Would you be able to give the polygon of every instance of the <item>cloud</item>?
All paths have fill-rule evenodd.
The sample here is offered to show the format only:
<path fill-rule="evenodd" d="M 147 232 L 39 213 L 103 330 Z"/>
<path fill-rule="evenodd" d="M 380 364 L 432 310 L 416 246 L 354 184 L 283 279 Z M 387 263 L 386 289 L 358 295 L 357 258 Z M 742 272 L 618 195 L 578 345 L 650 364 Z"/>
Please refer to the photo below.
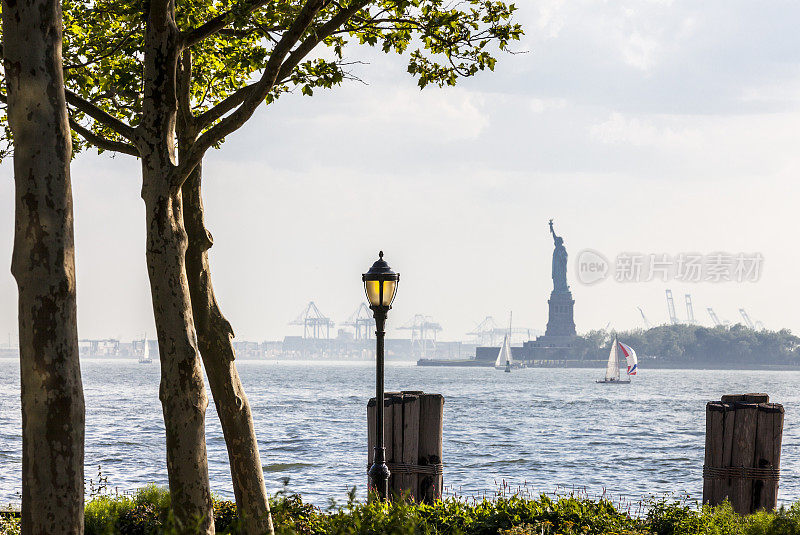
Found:
<path fill-rule="evenodd" d="M 636 31 L 628 35 L 622 36 L 620 49 L 626 64 L 641 70 L 646 71 L 655 66 L 658 54 L 661 48 L 661 44 L 656 37 Z"/>
<path fill-rule="evenodd" d="M 604 122 L 590 126 L 591 137 L 603 143 L 619 145 L 630 145 L 640 147 L 656 147 L 673 149 L 683 147 L 689 148 L 697 146 L 703 139 L 702 134 L 695 129 L 680 125 L 680 118 L 668 117 L 661 118 L 660 125 L 648 118 L 626 116 L 615 111 Z M 671 123 L 679 126 L 672 126 L 664 123 Z"/>
<path fill-rule="evenodd" d="M 321 114 L 312 116 L 306 115 L 301 120 L 306 128 L 316 129 L 335 126 L 363 132 L 367 130 L 384 131 L 392 130 L 413 132 L 420 139 L 426 139 L 436 143 L 444 143 L 477 138 L 489 123 L 489 115 L 484 111 L 485 99 L 480 93 L 460 88 L 436 89 L 421 91 L 407 87 L 394 88 L 371 86 L 368 90 L 360 91 L 361 97 L 357 102 L 350 101 L 346 107 L 336 106 Z"/>
<path fill-rule="evenodd" d="M 566 99 L 558 98 L 533 98 L 528 101 L 529 109 L 536 114 L 540 114 L 546 111 L 557 110 L 564 108 L 567 104 Z"/>

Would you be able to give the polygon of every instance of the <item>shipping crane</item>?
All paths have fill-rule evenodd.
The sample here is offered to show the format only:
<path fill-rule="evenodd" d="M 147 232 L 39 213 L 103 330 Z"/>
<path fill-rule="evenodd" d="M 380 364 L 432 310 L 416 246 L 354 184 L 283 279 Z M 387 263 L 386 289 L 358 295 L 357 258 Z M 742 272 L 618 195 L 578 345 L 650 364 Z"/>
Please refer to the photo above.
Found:
<path fill-rule="evenodd" d="M 670 323 L 674 325 L 679 323 L 676 313 L 675 308 L 672 291 L 668 288 L 666 291 L 666 296 L 670 321 Z"/>
<path fill-rule="evenodd" d="M 323 338 L 323 331 L 325 339 L 330 339 L 330 329 L 335 325 L 333 321 L 323 315 L 312 300 L 296 319 L 289 324 L 292 325 L 302 325 L 304 328 L 303 338 L 319 339 Z"/>
<path fill-rule="evenodd" d="M 707 311 L 712 320 L 712 321 L 716 327 L 723 325 L 714 311 L 713 308 L 709 307 L 708 306 Z"/>
<path fill-rule="evenodd" d="M 685 299 L 687 312 L 688 324 L 694 324 L 696 323 L 693 311 L 692 300 L 690 294 L 685 294 Z"/>
<path fill-rule="evenodd" d="M 646 328 L 648 331 L 651 327 L 651 325 L 641 307 L 637 307 L 641 315 Z"/>
<path fill-rule="evenodd" d="M 511 329 L 498 327 L 495 320 L 492 316 L 486 316 L 472 331 L 466 334 L 475 337 L 475 345 L 486 347 L 493 347 L 499 344 L 506 333 L 510 333 L 511 338 L 516 340 L 525 339 L 530 340 L 541 334 L 541 332 L 530 328 L 520 327 L 515 327 Z"/>
<path fill-rule="evenodd" d="M 739 308 L 739 312 L 748 328 L 755 330 L 755 326 L 749 315 L 744 308 Z"/>
<path fill-rule="evenodd" d="M 355 340 L 369 340 L 371 337 L 371 332 L 375 330 L 375 321 L 372 313 L 368 307 L 367 304 L 362 302 L 358 308 L 342 325 L 349 326 L 354 328 L 354 336 Z"/>
<path fill-rule="evenodd" d="M 442 330 L 441 325 L 433 320 L 430 316 L 425 316 L 421 314 L 416 314 L 411 320 L 398 329 L 411 330 L 412 355 L 415 359 L 432 358 L 436 351 L 436 337 L 438 332 Z"/>
<path fill-rule="evenodd" d="M 470 332 L 466 335 L 474 336 L 476 345 L 483 346 L 493 347 L 498 336 L 502 337 L 505 331 L 499 328 L 492 316 L 487 316 Z"/>

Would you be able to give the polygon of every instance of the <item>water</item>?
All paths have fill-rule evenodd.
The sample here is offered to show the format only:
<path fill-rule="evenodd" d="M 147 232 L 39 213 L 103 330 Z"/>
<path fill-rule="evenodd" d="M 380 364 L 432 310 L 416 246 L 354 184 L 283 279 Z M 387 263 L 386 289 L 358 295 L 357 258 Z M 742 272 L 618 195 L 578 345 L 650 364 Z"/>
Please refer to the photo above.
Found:
<path fill-rule="evenodd" d="M 445 486 L 463 496 L 491 495 L 504 480 L 513 488 L 521 486 L 529 492 L 553 492 L 559 486 L 585 488 L 590 495 L 622 496 L 634 501 L 654 493 L 684 493 L 699 500 L 701 494 L 706 402 L 726 393 L 767 392 L 786 409 L 779 497 L 782 503 L 800 499 L 800 482 L 790 476 L 800 471 L 799 372 L 643 370 L 630 386 L 594 384 L 604 371 L 596 369 L 524 369 L 508 374 L 488 368 L 424 368 L 390 363 L 386 375 L 386 390 L 421 390 L 445 395 L 444 448 Z M 289 488 L 317 505 L 327 505 L 330 499 L 345 501 L 348 488 L 356 485 L 362 496 L 366 478 L 366 403 L 374 388 L 374 366 L 370 363 L 236 361 L 252 407 L 269 492 L 282 489 L 282 479 L 289 477 Z M 167 482 L 162 414 L 158 396 L 159 367 L 134 361 L 84 360 L 82 366 L 86 403 L 86 477 L 95 479 L 99 465 L 111 486 L 128 491 L 152 482 L 163 485 Z M 0 358 L 0 503 L 19 502 L 21 459 L 18 361 Z M 207 436 L 212 489 L 220 496 L 233 497 L 224 442 L 212 402 L 207 413 Z"/>

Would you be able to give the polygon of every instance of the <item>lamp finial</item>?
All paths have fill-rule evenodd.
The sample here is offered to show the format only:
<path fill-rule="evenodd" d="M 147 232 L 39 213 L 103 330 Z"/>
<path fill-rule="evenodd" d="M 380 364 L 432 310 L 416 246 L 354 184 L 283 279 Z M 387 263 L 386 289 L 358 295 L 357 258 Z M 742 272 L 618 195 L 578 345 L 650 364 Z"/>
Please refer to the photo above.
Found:
<path fill-rule="evenodd" d="M 379 252 L 379 258 L 382 259 L 384 254 L 382 250 L 380 251 Z"/>

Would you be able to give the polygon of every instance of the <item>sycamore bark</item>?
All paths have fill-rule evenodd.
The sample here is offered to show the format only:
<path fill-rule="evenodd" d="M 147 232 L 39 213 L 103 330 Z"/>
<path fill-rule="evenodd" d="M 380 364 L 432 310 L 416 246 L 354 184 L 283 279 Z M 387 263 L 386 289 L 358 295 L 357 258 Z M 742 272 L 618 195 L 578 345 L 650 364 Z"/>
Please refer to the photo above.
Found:
<path fill-rule="evenodd" d="M 142 163 L 143 180 L 142 195 L 146 209 L 147 231 L 147 248 L 146 255 L 161 364 L 160 396 L 166 429 L 167 463 L 173 513 L 183 532 L 214 534 L 213 509 L 208 472 L 205 436 L 205 412 L 208 404 L 198 350 L 185 265 L 187 238 L 183 221 L 181 182 L 176 176 L 175 131 L 177 107 L 176 74 L 179 45 L 179 34 L 175 19 L 175 6 L 173 1 L 150 0 L 145 35 L 144 95 L 141 124 L 136 128 L 136 140 Z"/>
<path fill-rule="evenodd" d="M 214 534 L 212 506 L 205 439 L 205 412 L 208 404 L 193 325 L 191 306 L 185 269 L 186 236 L 182 219 L 182 200 L 180 191 L 165 193 L 155 186 L 163 172 L 146 168 L 147 160 L 143 159 L 145 185 L 143 189 L 147 218 L 147 262 L 159 347 L 161 366 L 161 380 L 159 393 L 165 422 L 167 463 L 172 507 L 176 519 L 185 531 Z"/>
<path fill-rule="evenodd" d="M 4 54 L 9 124 L 14 136 L 15 236 L 11 270 L 18 284 L 19 297 L 18 310 L 20 355 L 23 456 L 22 477 L 22 534 L 52 533 L 83 534 L 84 401 L 81 381 L 77 333 L 72 198 L 69 167 L 72 149 L 63 84 L 61 49 L 62 23 L 60 2 L 52 0 L 5 0 L 2 5 Z"/>
<path fill-rule="evenodd" d="M 186 266 L 194 323 L 198 339 L 198 344 L 227 447 L 232 480 L 241 530 L 245 535 L 261 535 L 273 532 L 267 492 L 264 484 L 263 471 L 249 403 L 235 365 L 235 351 L 232 344 L 233 329 L 219 308 L 212 283 L 208 251 L 213 244 L 213 238 L 205 226 L 202 196 L 202 163 L 198 163 L 181 187 L 184 204 L 184 222 L 188 239 Z M 198 136 L 196 120 L 191 112 L 190 89 L 192 54 L 185 48 L 178 66 L 178 108 L 176 133 L 178 138 L 179 160 L 183 161 Z"/>
<path fill-rule="evenodd" d="M 204 225 L 204 214 L 201 193 L 201 165 L 198 165 L 183 186 L 185 205 L 184 219 L 188 236 L 188 248 L 186 256 L 186 265 L 195 325 L 197 330 L 199 346 L 227 447 L 231 473 L 238 513 L 244 533 L 251 535 L 260 535 L 273 532 L 267 493 L 264 482 L 262 466 L 249 403 L 235 365 L 235 351 L 232 344 L 233 332 L 231 325 L 223 315 L 216 300 L 212 283 L 208 252 L 213 243 L 213 238 Z"/>

